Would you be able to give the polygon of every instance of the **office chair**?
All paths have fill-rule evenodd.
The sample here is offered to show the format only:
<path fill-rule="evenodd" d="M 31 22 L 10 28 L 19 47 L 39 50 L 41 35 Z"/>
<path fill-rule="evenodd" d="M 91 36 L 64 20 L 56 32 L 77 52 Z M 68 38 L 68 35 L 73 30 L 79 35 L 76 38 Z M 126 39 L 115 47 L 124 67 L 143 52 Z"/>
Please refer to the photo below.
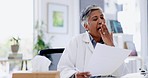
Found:
<path fill-rule="evenodd" d="M 40 51 L 39 54 L 39 55 L 47 57 L 50 61 L 51 59 L 51 65 L 49 66 L 49 70 L 57 70 L 57 65 L 64 50 L 64 48 L 56 48 L 54 49 L 45 49 Z"/>

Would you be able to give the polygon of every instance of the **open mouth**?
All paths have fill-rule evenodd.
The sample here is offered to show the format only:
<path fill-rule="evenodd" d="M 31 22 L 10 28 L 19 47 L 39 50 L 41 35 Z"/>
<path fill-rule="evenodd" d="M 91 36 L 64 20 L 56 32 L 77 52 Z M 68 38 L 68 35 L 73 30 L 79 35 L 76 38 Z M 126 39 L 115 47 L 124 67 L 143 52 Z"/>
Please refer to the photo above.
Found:
<path fill-rule="evenodd" d="M 97 30 L 101 29 L 101 28 L 100 26 Z"/>

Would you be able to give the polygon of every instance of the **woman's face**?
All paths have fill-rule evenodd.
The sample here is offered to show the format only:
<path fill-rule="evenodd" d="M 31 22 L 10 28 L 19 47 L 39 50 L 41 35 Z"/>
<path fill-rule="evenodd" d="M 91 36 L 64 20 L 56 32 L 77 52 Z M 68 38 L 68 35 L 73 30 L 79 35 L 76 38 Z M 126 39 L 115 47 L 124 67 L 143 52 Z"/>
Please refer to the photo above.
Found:
<path fill-rule="evenodd" d="M 101 29 L 102 24 L 105 24 L 105 20 L 104 16 L 102 12 L 98 10 L 95 10 L 91 12 L 88 18 L 88 24 L 85 25 L 85 29 L 88 30 L 92 37 L 94 37 L 99 38 L 97 37 L 101 38 L 101 36 L 99 32 L 100 27 Z"/>

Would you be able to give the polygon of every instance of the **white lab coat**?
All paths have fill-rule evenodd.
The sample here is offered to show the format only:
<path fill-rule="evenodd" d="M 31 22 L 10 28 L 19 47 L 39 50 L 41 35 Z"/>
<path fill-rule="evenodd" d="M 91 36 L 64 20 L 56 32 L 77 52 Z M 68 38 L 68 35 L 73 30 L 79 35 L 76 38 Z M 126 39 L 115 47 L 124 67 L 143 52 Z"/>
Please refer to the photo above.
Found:
<path fill-rule="evenodd" d="M 94 50 L 94 48 L 90 40 L 89 35 L 87 32 L 82 34 L 81 34 L 73 38 L 67 46 L 64 51 L 58 64 L 57 69 L 57 70 L 61 72 L 61 74 L 60 72 L 61 78 L 68 78 L 78 71 L 84 71 L 85 66 L 87 65 L 88 61 L 90 58 Z"/>
<path fill-rule="evenodd" d="M 78 71 L 82 72 L 86 71 L 84 70 L 90 58 L 91 57 L 94 50 L 94 48 L 90 40 L 88 32 L 85 33 L 81 34 L 73 38 L 69 43 L 65 49 L 62 55 L 60 60 L 59 61 L 57 68 L 58 71 L 60 71 L 60 77 L 63 78 L 68 78 Z"/>

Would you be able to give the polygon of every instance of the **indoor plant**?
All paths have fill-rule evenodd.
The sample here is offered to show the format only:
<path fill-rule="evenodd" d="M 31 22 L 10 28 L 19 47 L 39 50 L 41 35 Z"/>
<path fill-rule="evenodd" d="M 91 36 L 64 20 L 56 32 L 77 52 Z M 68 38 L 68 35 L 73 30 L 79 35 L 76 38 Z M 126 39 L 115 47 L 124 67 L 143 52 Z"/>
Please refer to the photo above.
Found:
<path fill-rule="evenodd" d="M 19 49 L 19 44 L 20 38 L 19 37 L 17 38 L 13 37 L 10 39 L 11 43 L 11 50 L 13 53 L 17 53 Z"/>
<path fill-rule="evenodd" d="M 45 34 L 47 34 L 45 30 L 47 29 L 44 27 L 47 27 L 45 23 L 42 21 L 37 21 L 35 25 L 35 29 L 36 33 L 35 34 L 35 39 L 34 37 L 35 41 L 34 39 L 35 44 L 34 45 L 34 51 L 35 51 L 34 55 L 37 55 L 38 54 L 40 50 L 47 49 L 50 47 L 51 47 L 50 44 L 50 42 L 45 42 L 44 37 L 45 39 Z"/>

